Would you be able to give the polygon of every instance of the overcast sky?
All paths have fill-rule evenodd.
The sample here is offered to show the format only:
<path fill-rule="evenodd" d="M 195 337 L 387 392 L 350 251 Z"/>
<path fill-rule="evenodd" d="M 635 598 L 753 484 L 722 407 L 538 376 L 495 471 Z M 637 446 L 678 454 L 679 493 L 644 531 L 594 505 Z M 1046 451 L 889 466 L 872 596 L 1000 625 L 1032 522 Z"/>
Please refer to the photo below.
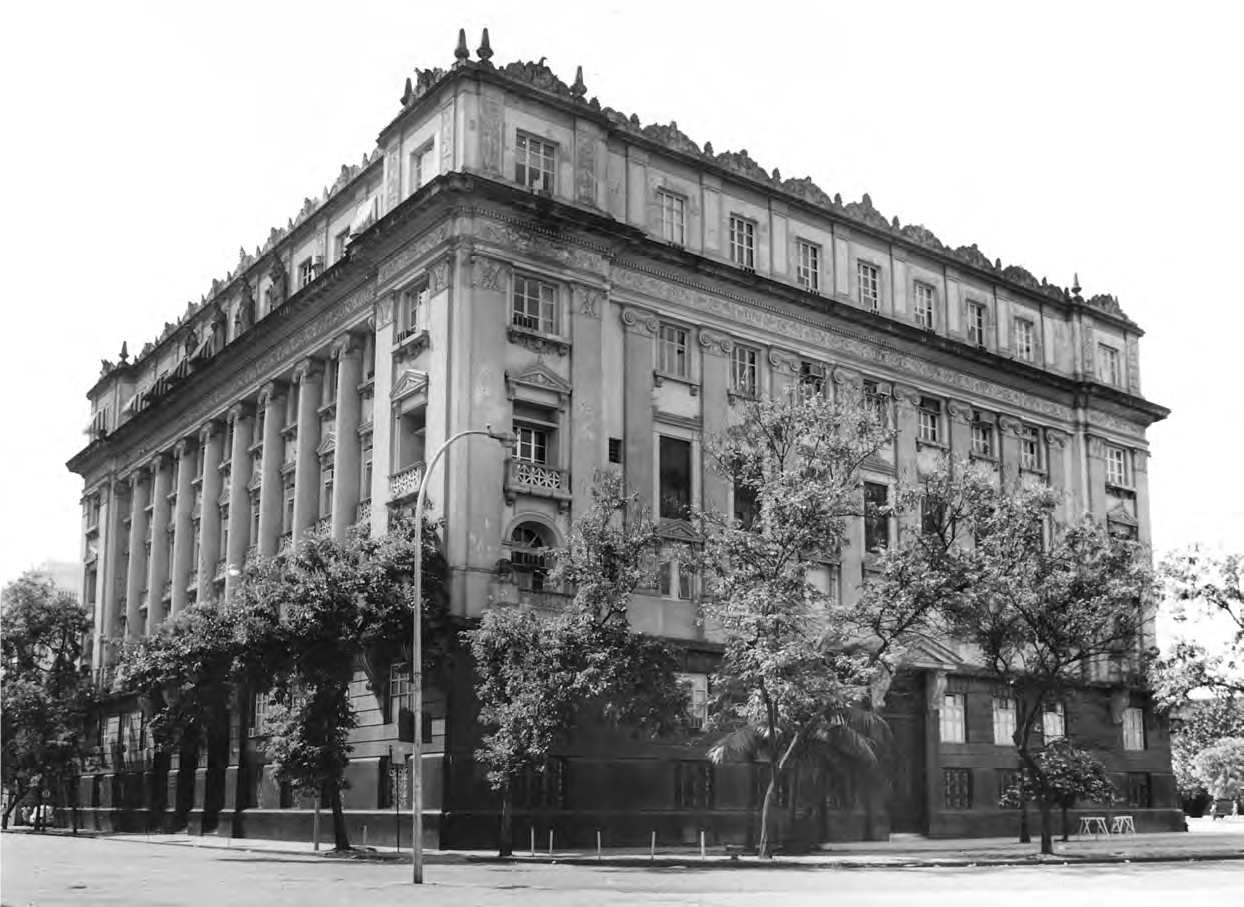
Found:
<path fill-rule="evenodd" d="M 80 558 L 80 480 L 63 463 L 85 444 L 86 392 L 126 340 L 134 353 L 236 264 L 239 245 L 251 250 L 373 146 L 380 129 L 397 113 L 404 80 L 417 67 L 450 66 L 458 28 L 465 27 L 472 52 L 488 25 L 497 63 L 542 58 L 569 83 L 581 63 L 590 95 L 647 123 L 676 121 L 684 132 L 719 151 L 745 149 L 764 167 L 812 179 L 849 202 L 867 191 L 884 215 L 930 227 L 949 245 L 969 244 L 1065 287 L 1078 271 L 1085 294 L 1113 293 L 1145 330 L 1140 362 L 1144 394 L 1174 410 L 1150 432 L 1153 535 L 1158 552 L 1193 542 L 1244 549 L 1244 392 L 1239 375 L 1244 354 L 1242 113 L 1244 5 L 1228 3 L 986 3 L 652 3 L 259 2 L 39 2 L 8 7 L 0 57 L 4 89 L 3 172 L 8 179 L 4 277 L 3 423 L 0 444 L 0 583 L 47 558 Z"/>

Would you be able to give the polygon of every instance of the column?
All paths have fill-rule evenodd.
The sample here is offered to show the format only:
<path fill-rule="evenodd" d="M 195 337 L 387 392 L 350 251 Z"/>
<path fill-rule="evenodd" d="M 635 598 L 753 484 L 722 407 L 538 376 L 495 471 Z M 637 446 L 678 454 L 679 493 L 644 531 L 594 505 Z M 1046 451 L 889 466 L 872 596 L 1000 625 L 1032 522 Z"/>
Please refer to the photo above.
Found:
<path fill-rule="evenodd" d="M 393 384 L 393 303 L 391 295 L 387 295 L 375 306 L 374 319 L 375 371 L 373 389 L 373 462 L 371 496 L 372 505 L 371 534 L 374 539 L 387 532 L 388 520 L 389 482 L 392 469 L 393 426 L 394 420 L 390 403 Z"/>
<path fill-rule="evenodd" d="M 135 638 L 141 635 L 144 629 L 141 612 L 142 587 L 146 579 L 146 559 L 144 555 L 147 523 L 146 509 L 149 497 L 150 484 L 141 466 L 130 475 L 131 521 L 129 535 L 129 559 L 126 589 L 126 638 Z"/>
<path fill-rule="evenodd" d="M 113 510 L 115 497 L 112 493 L 111 483 L 103 483 L 96 491 L 99 501 L 96 529 L 97 548 L 95 565 L 96 575 L 95 600 L 87 603 L 91 609 L 95 626 L 92 640 L 91 661 L 92 668 L 97 671 L 104 666 L 104 640 L 109 632 L 106 621 L 107 605 L 107 585 L 111 577 L 110 561 L 116 540 L 108 533 L 109 519 Z"/>
<path fill-rule="evenodd" d="M 1106 518 L 1106 489 L 1105 442 L 1103 438 L 1085 434 L 1084 439 L 1087 445 L 1087 483 L 1089 500 L 1082 502 L 1082 509 L 1091 513 L 1094 519 L 1099 522 Z"/>
<path fill-rule="evenodd" d="M 284 442 L 281 434 L 285 416 L 285 390 L 283 384 L 271 382 L 262 389 L 259 396 L 259 403 L 264 412 L 260 500 L 259 537 L 256 541 L 260 557 L 271 557 L 277 553 L 278 541 L 282 531 L 282 486 L 281 467 L 284 455 Z"/>
<path fill-rule="evenodd" d="M 999 417 L 997 423 L 1000 469 L 1003 486 L 1018 479 L 1020 472 L 1020 437 L 1022 430 L 1022 422 L 1012 417 L 1003 415 Z"/>
<path fill-rule="evenodd" d="M 121 535 L 125 530 L 121 514 L 128 512 L 129 502 L 126 497 L 129 489 L 128 481 L 115 481 L 110 485 L 110 505 L 106 517 L 101 513 L 101 536 L 106 535 L 107 540 L 101 550 L 100 559 L 105 565 L 101 571 L 99 581 L 104 587 L 104 601 L 103 622 L 99 628 L 100 642 L 100 659 L 95 664 L 102 666 L 116 662 L 117 647 L 113 641 L 116 636 L 120 605 L 128 583 L 128 575 L 122 575 L 124 543 Z"/>
<path fill-rule="evenodd" d="M 701 361 L 701 388 L 702 426 L 704 435 L 711 436 L 724 430 L 729 420 L 729 404 L 728 391 L 730 384 L 728 349 L 723 343 L 728 343 L 723 336 L 701 330 L 698 334 L 698 347 L 703 353 Z M 732 490 L 726 479 L 716 469 L 704 468 L 701 492 L 701 505 L 707 509 L 729 514 Z M 645 493 L 650 494 L 652 479 L 650 475 Z M 652 443 L 649 436 L 647 449 L 651 457 Z M 630 400 L 623 404 L 627 407 L 628 429 Z M 629 332 L 626 338 L 629 344 L 631 337 Z M 649 421 L 649 435 L 651 434 L 651 421 Z M 628 357 L 627 368 L 632 365 Z"/>
<path fill-rule="evenodd" d="M 602 334 L 601 311 L 606 306 L 605 291 L 583 284 L 574 284 L 571 327 L 574 350 L 571 363 L 573 389 L 572 404 L 564 429 L 570 436 L 570 454 L 568 463 L 571 473 L 574 512 L 583 513 L 590 506 L 593 474 L 596 467 L 607 459 L 607 444 L 602 432 L 604 385 L 602 370 Z"/>
<path fill-rule="evenodd" d="M 200 554 L 198 568 L 197 602 L 203 603 L 213 598 L 215 568 L 220 555 L 220 524 L 219 501 L 222 481 L 219 468 L 223 447 L 223 434 L 220 423 L 211 421 L 204 426 L 200 434 L 200 444 L 204 448 L 200 526 Z"/>
<path fill-rule="evenodd" d="M 624 328 L 624 431 L 625 445 L 624 474 L 630 490 L 639 494 L 641 502 L 652 502 L 655 498 L 654 487 L 654 455 L 652 402 L 654 355 L 654 337 L 658 329 L 658 320 L 650 311 L 625 306 L 620 312 Z M 701 331 L 701 343 L 705 334 Z"/>
<path fill-rule="evenodd" d="M 904 482 L 918 483 L 920 474 L 919 470 L 917 448 L 918 429 L 917 406 L 920 396 L 919 391 L 912 387 L 896 385 L 893 389 L 893 420 L 898 433 L 895 442 L 895 460 L 896 474 L 900 487 Z M 912 513 L 900 513 L 898 518 L 901 531 L 921 532 L 921 515 L 919 511 Z"/>
<path fill-rule="evenodd" d="M 359 383 L 361 379 L 361 343 L 352 335 L 346 335 L 335 345 L 334 354 L 338 360 L 332 511 L 332 536 L 337 539 L 343 539 L 348 528 L 355 523 L 359 496 L 360 458 L 360 442 L 358 434 L 360 407 Z"/>
<path fill-rule="evenodd" d="M 195 465 L 195 447 L 189 439 L 183 439 L 174 446 L 173 454 L 177 459 L 177 486 L 176 508 L 173 516 L 174 533 L 173 561 L 170 571 L 172 590 L 170 616 L 175 616 L 185 608 L 187 602 L 189 575 L 193 569 L 192 559 L 193 549 L 193 522 L 192 515 L 194 499 L 193 482 Z"/>
<path fill-rule="evenodd" d="M 169 496 L 172 485 L 172 461 L 166 454 L 157 454 L 151 461 L 153 504 L 151 534 L 151 547 L 147 577 L 148 600 L 145 633 L 150 636 L 163 619 L 163 590 L 169 575 L 169 554 L 167 540 L 168 527 L 170 520 L 170 507 Z"/>
<path fill-rule="evenodd" d="M 295 494 L 292 533 L 292 542 L 297 543 L 305 531 L 311 529 L 317 521 L 320 463 L 317 451 L 320 439 L 318 414 L 322 375 L 322 368 L 317 359 L 309 358 L 298 365 L 293 377 L 298 386 L 298 404 L 295 475 Z"/>
<path fill-rule="evenodd" d="M 242 402 L 233 406 L 227 415 L 233 426 L 230 475 L 229 504 L 228 551 L 223 553 L 226 559 L 225 600 L 229 599 L 246 560 L 247 550 L 250 544 L 249 532 L 251 508 L 248 488 L 252 468 L 249 449 L 253 433 L 252 417 L 253 409 L 249 403 Z"/>
<path fill-rule="evenodd" d="M 970 424 L 972 416 L 972 408 L 964 403 L 952 400 L 947 402 L 947 426 L 949 434 L 949 445 L 952 459 L 955 464 L 968 460 L 971 449 Z"/>

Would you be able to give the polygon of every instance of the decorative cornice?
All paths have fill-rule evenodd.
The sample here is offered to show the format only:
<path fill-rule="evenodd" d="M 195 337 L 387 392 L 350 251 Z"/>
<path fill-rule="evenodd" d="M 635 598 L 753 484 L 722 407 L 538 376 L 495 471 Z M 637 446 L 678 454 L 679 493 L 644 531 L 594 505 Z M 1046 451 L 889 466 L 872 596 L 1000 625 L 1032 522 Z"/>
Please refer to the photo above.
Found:
<path fill-rule="evenodd" d="M 507 371 L 505 377 L 509 399 L 515 399 L 517 388 L 525 386 L 541 391 L 550 392 L 556 395 L 559 403 L 559 408 L 564 409 L 572 393 L 572 385 L 542 363 L 538 362 L 516 374 L 512 374 Z"/>

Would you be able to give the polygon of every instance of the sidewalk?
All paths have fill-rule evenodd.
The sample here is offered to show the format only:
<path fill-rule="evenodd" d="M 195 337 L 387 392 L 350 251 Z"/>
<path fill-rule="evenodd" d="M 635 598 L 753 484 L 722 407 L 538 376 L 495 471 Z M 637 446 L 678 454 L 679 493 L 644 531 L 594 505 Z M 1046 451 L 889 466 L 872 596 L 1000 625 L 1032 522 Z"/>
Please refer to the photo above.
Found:
<path fill-rule="evenodd" d="M 1080 864 L 1244 859 L 1244 816 L 1220 820 L 1190 819 L 1188 833 L 1160 833 L 1092 838 L 1064 843 L 1056 839 L 1054 857 L 1039 856 L 1039 840 L 1020 845 L 1012 838 L 928 839 L 915 836 L 897 836 L 888 842 L 838 842 L 815 854 L 779 857 L 763 863 L 752 855 L 728 855 L 722 847 L 708 848 L 703 859 L 698 848 L 658 846 L 655 858 L 644 848 L 606 848 L 599 857 L 594 850 L 537 850 L 534 856 L 523 850 L 504 860 L 493 851 L 424 851 L 428 865 L 496 862 L 547 863 L 667 868 L 676 866 L 834 868 L 1030 865 L 1043 863 Z M 282 853 L 329 858 L 387 862 L 411 859 L 408 847 L 398 854 L 392 847 L 374 848 L 336 855 L 326 842 L 317 853 L 310 842 L 285 841 L 176 834 L 106 834 L 88 833 L 103 840 L 257 852 Z"/>

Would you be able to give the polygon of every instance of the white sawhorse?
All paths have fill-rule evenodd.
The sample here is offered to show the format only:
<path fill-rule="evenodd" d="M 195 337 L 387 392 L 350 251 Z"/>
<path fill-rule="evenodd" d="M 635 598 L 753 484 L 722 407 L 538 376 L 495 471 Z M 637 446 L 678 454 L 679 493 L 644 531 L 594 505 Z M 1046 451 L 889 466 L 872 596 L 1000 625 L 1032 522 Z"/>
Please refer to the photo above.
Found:
<path fill-rule="evenodd" d="M 1095 840 L 1099 834 L 1103 834 L 1109 837 L 1110 831 L 1107 825 L 1106 817 L 1102 816 L 1081 816 L 1077 838 L 1078 839 L 1082 838 L 1085 834 L 1092 834 Z"/>
<path fill-rule="evenodd" d="M 1111 825 L 1111 834 L 1130 834 L 1134 836 L 1135 832 L 1133 816 L 1129 815 L 1120 815 L 1113 817 Z"/>

